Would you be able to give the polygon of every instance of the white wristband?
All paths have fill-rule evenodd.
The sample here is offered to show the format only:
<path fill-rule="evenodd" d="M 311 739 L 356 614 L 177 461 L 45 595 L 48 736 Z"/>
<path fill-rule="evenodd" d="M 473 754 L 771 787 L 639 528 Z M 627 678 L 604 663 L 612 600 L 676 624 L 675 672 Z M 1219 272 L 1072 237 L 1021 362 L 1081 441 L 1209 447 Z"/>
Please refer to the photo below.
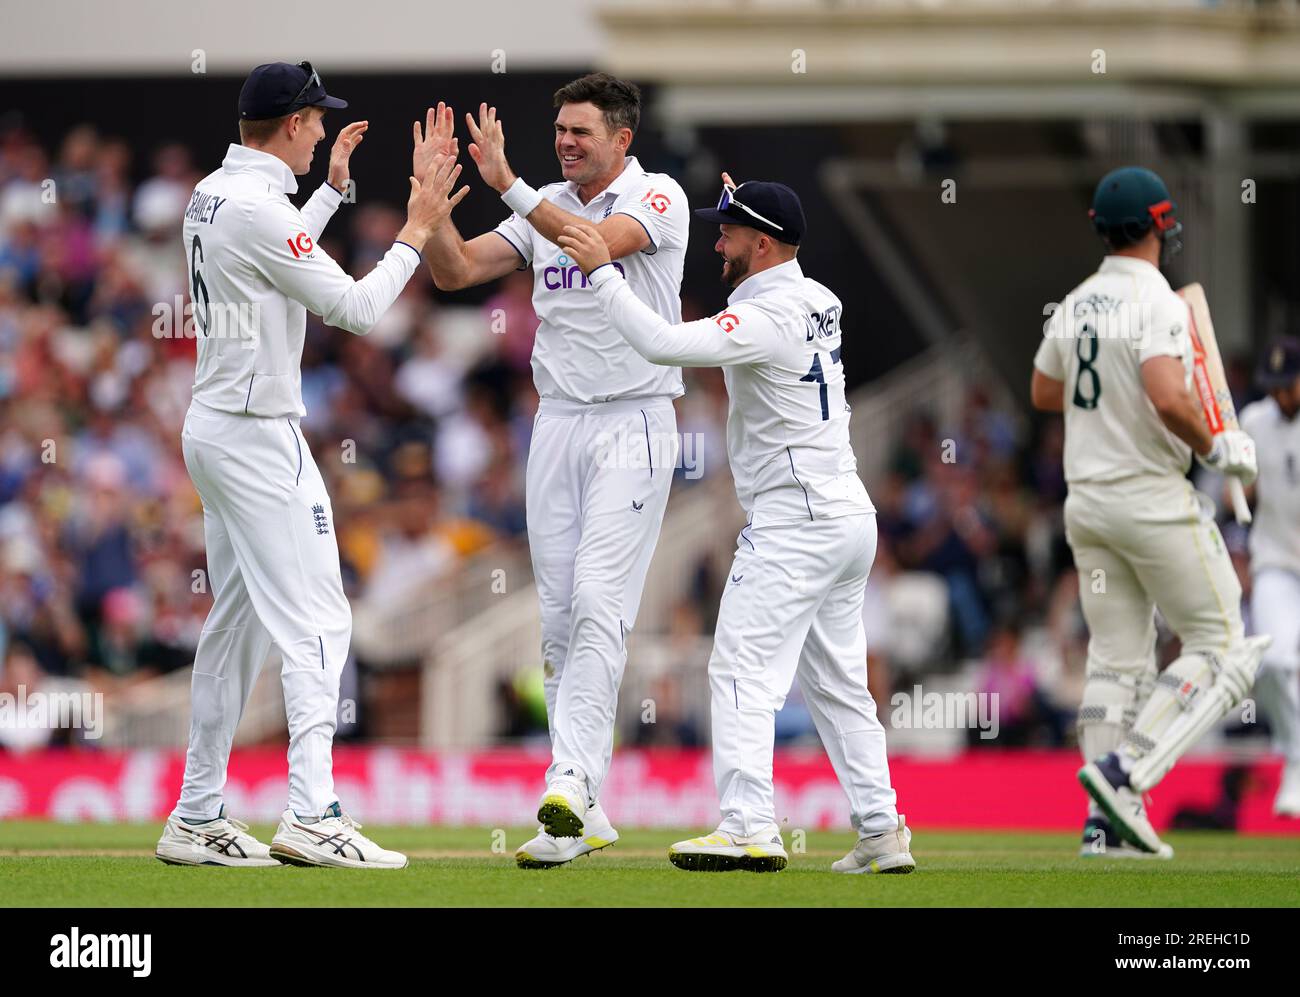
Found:
<path fill-rule="evenodd" d="M 539 192 L 532 188 L 521 178 L 517 178 L 511 186 L 501 196 L 504 203 L 521 218 L 525 218 L 534 211 L 544 198 Z"/>

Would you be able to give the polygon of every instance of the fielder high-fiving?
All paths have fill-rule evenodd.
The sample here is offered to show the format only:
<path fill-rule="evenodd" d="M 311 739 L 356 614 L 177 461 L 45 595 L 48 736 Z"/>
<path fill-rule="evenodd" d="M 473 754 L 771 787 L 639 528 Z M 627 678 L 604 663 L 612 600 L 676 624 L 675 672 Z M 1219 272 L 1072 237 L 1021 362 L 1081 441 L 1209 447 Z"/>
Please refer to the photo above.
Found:
<path fill-rule="evenodd" d="M 331 500 L 299 426 L 303 408 L 300 367 L 308 310 L 337 327 L 365 335 L 391 305 L 419 265 L 421 249 L 469 189 L 452 194 L 460 169 L 451 157 L 433 156 L 421 178 L 411 177 L 406 220 L 393 245 L 365 279 L 354 281 L 317 243 L 341 200 L 350 177 L 350 156 L 366 135 L 366 121 L 344 127 L 330 152 L 328 179 L 299 210 L 289 201 L 324 135 L 323 109 L 348 106 L 328 94 L 311 64 L 257 66 L 243 87 L 239 100 L 241 144 L 230 146 L 221 167 L 198 183 L 184 217 L 184 241 L 197 334 L 196 378 L 182 436 L 184 460 L 203 505 L 207 563 L 214 599 L 197 646 L 192 683 L 192 719 L 183 788 L 157 848 L 157 857 L 170 864 L 265 865 L 285 863 L 366 868 L 401 868 L 406 856 L 380 848 L 359 832 L 335 796 L 331 758 L 341 672 L 349 652 L 352 616 L 343 590 Z M 230 748 L 243 709 L 272 644 L 280 653 L 290 742 L 288 803 L 270 849 L 225 815 L 223 795 Z"/>
<path fill-rule="evenodd" d="M 722 366 L 729 397 L 727 447 L 737 495 L 747 515 L 720 608 L 709 668 L 714 766 L 723 819 L 714 833 L 672 845 L 669 860 L 683 869 L 777 871 L 788 863 L 775 806 L 772 766 L 775 717 L 796 677 L 849 803 L 857 845 L 831 868 L 843 873 L 912 872 L 911 833 L 898 813 L 887 762 L 884 731 L 867 685 L 863 600 L 878 541 L 874 508 L 858 476 L 850 441 L 842 358 L 841 302 L 831 291 L 803 274 L 795 256 L 806 227 L 798 196 L 784 184 L 757 182 L 735 185 L 727 173 L 717 207 L 694 213 L 721 226 L 715 249 L 723 258 L 722 280 L 731 290 L 726 308 L 712 318 L 676 325 L 637 300 L 592 226 L 569 226 L 558 242 L 587 273 L 607 322 L 646 360 L 660 365 Z"/>

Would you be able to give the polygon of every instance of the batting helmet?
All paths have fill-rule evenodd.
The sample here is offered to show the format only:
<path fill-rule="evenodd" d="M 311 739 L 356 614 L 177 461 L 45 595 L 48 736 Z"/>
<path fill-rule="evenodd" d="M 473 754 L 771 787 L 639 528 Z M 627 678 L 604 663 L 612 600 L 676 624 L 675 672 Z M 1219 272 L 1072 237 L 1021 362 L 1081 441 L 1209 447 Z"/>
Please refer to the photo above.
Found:
<path fill-rule="evenodd" d="M 1128 166 L 1111 171 L 1098 183 L 1089 215 L 1097 232 L 1115 249 L 1139 241 L 1154 225 L 1171 253 L 1182 247 L 1176 239 L 1183 228 L 1174 215 L 1177 209 L 1163 180 L 1151 170 L 1136 166 Z"/>

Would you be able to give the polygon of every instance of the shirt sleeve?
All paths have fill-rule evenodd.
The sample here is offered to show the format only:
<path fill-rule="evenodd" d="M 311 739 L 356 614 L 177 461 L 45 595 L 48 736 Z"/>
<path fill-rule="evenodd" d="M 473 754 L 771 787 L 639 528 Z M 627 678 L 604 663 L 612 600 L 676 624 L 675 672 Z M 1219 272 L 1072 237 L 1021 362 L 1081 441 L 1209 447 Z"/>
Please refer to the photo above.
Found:
<path fill-rule="evenodd" d="M 510 243 L 521 258 L 521 264 L 517 269 L 526 269 L 531 266 L 533 257 L 532 228 L 525 219 L 520 218 L 517 214 L 512 212 L 510 216 L 497 226 L 493 231 Z"/>
<path fill-rule="evenodd" d="M 1044 325 L 1044 337 L 1034 357 L 1034 367 L 1043 374 L 1058 381 L 1064 381 L 1067 375 L 1060 348 L 1063 337 L 1064 306 L 1058 306 Z"/>
<path fill-rule="evenodd" d="M 689 208 L 685 193 L 676 182 L 662 174 L 648 176 L 616 200 L 613 213 L 628 215 L 640 223 L 646 231 L 651 243 L 641 251 L 651 256 L 661 248 L 683 250 L 687 247 L 689 224 Z"/>
<path fill-rule="evenodd" d="M 782 344 L 780 327 L 762 308 L 748 302 L 730 306 L 716 317 L 673 325 L 636 297 L 621 274 L 610 264 L 594 270 L 591 280 L 598 301 L 611 324 L 639 354 L 652 363 L 670 366 L 730 366 L 769 361 L 775 358 Z"/>
<path fill-rule="evenodd" d="M 307 224 L 307 232 L 315 242 L 319 240 L 327 224 L 342 202 L 343 194 L 327 183 L 323 183 L 300 209 L 300 213 Z"/>
<path fill-rule="evenodd" d="M 356 334 L 366 334 L 394 302 L 420 263 L 421 256 L 412 246 L 397 242 L 362 280 L 354 281 L 314 240 L 306 228 L 306 219 L 286 200 L 259 205 L 252 216 L 248 251 L 254 265 L 277 290 L 302 304 L 329 324 Z"/>
<path fill-rule="evenodd" d="M 1152 303 L 1150 318 L 1144 317 L 1143 328 L 1138 344 L 1139 364 L 1158 356 L 1169 356 L 1184 359 L 1190 347 L 1189 324 L 1189 308 L 1183 299 L 1174 294 Z"/>

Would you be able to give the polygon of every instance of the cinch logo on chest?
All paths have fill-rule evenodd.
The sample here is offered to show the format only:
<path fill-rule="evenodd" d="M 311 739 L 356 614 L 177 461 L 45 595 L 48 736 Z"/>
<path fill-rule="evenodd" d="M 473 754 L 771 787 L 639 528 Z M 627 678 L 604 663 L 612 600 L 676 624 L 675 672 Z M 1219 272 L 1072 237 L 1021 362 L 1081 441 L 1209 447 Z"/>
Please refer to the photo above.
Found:
<path fill-rule="evenodd" d="M 318 535 L 323 535 L 329 533 L 328 521 L 324 507 L 320 504 L 314 504 L 312 510 L 315 528 Z"/>
<path fill-rule="evenodd" d="M 584 289 L 589 286 L 589 281 L 578 266 L 572 262 L 568 256 L 562 253 L 557 258 L 555 264 L 545 268 L 542 275 L 545 288 L 549 290 L 571 289 L 573 288 Z M 616 261 L 613 265 L 621 275 L 626 276 L 626 272 L 621 263 Z"/>

